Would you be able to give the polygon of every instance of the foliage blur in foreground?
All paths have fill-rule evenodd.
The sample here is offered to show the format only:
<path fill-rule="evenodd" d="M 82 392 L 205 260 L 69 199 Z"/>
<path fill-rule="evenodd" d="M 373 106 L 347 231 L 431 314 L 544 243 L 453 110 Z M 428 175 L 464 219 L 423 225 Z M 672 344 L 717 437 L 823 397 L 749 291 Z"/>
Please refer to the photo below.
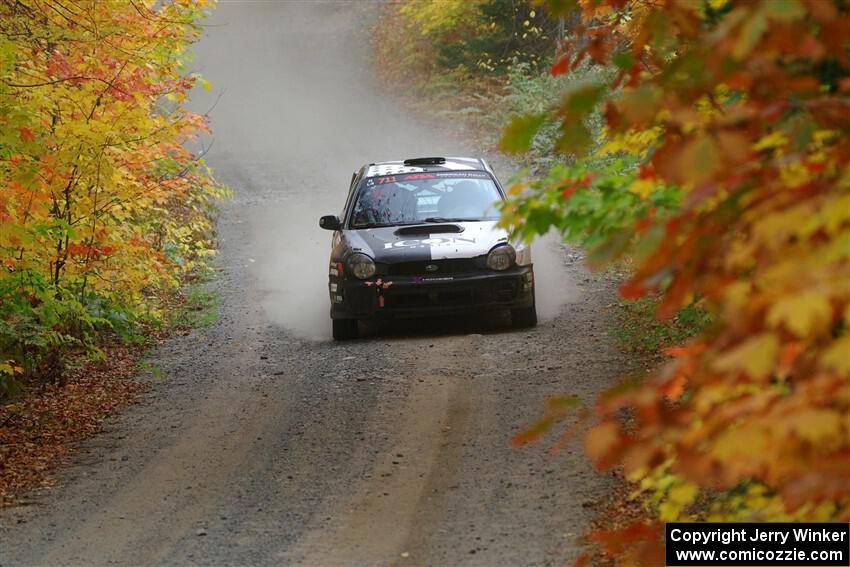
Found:
<path fill-rule="evenodd" d="M 156 292 L 177 286 L 179 276 L 197 268 L 211 252 L 209 212 L 224 192 L 201 161 L 183 146 L 206 128 L 205 118 L 185 111 L 184 102 L 197 77 L 185 75 L 186 48 L 200 35 L 199 20 L 204 16 L 205 0 L 140 1 L 110 0 L 59 3 L 36 0 L 0 1 L 0 397 L 22 376 L 55 379 L 70 352 L 96 353 L 95 333 L 106 328 L 125 335 L 137 320 L 157 318 Z"/>
<path fill-rule="evenodd" d="M 621 384 L 600 398 L 596 406 L 599 422 L 586 436 L 587 451 L 600 469 L 620 467 L 639 487 L 650 506 L 645 522 L 591 534 L 590 539 L 617 565 L 664 565 L 661 522 L 692 519 L 770 521 L 793 520 L 850 521 L 850 333 L 850 137 L 850 5 L 836 0 L 689 1 L 549 0 L 550 15 L 565 16 L 580 9 L 581 18 L 550 73 L 567 75 L 587 63 L 617 69 L 612 81 L 587 82 L 563 92 L 558 104 L 544 113 L 516 116 L 504 133 L 503 148 L 521 153 L 529 148 L 539 128 L 554 121 L 558 126 L 557 150 L 584 157 L 552 169 L 546 179 L 516 183 L 502 220 L 527 239 L 552 227 L 590 247 L 591 262 L 599 267 L 626 255 L 636 261 L 636 272 L 620 290 L 626 300 L 661 294 L 657 317 L 668 318 L 698 298 L 714 323 L 686 345 L 668 350 L 672 361 L 649 378 Z M 601 103 L 606 123 L 602 141 L 592 137 L 586 119 Z M 532 428 L 518 443 L 539 435 L 567 412 L 549 412 L 541 427 Z"/>

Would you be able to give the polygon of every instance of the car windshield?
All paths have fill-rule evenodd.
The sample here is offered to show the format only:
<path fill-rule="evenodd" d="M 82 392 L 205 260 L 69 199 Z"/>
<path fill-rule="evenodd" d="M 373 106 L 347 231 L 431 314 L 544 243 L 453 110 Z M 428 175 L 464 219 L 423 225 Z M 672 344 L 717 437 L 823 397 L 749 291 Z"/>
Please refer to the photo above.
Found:
<path fill-rule="evenodd" d="M 416 173 L 366 178 L 359 188 L 352 217 L 351 228 L 363 228 L 432 222 L 471 221 L 498 220 L 499 214 L 495 204 L 502 198 L 492 178 L 485 171 Z"/>

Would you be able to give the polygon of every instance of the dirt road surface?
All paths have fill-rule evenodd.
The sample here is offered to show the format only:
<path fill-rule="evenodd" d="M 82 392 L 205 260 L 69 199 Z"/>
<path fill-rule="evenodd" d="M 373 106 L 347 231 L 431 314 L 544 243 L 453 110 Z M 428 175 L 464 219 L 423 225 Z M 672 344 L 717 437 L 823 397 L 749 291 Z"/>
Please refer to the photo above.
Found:
<path fill-rule="evenodd" d="M 586 463 L 577 445 L 550 456 L 545 445 L 520 450 L 508 448 L 511 435 L 540 415 L 546 395 L 570 391 L 589 401 L 624 370 L 624 362 L 605 334 L 604 307 L 613 297 L 611 286 L 587 275 L 575 257 L 537 253 L 543 308 L 550 316 L 534 330 L 512 331 L 501 321 L 428 322 L 379 330 L 358 341 L 336 345 L 330 340 L 325 287 L 330 234 L 317 228 L 318 214 L 339 212 L 352 170 L 364 162 L 420 155 L 465 154 L 471 150 L 388 101 L 371 73 L 368 26 L 375 8 L 372 3 L 221 1 L 192 64 L 216 86 L 212 93 L 199 93 L 194 106 L 211 112 L 216 137 L 207 159 L 237 196 L 221 210 L 221 275 L 213 285 L 220 299 L 221 317 L 210 327 L 173 340 L 152 354 L 148 363 L 162 374 L 142 403 L 111 419 L 104 433 L 84 443 L 54 487 L 35 495 L 30 504 L 0 513 L 0 565 L 132 564 L 441 565 L 561 565 L 573 558 L 591 506 L 606 488 Z"/>

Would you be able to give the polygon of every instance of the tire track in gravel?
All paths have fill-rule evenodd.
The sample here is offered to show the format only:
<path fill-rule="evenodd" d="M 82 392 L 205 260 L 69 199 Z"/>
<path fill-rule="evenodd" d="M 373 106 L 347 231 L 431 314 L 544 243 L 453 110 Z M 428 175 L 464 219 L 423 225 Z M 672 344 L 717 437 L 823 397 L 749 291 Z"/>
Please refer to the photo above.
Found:
<path fill-rule="evenodd" d="M 466 434 L 471 401 L 463 384 L 450 376 L 441 376 L 434 372 L 445 360 L 448 353 L 444 349 L 436 350 L 430 339 L 414 339 L 405 344 L 406 356 L 416 353 L 416 369 L 406 377 L 409 387 L 402 408 L 390 426 L 394 433 L 393 444 L 374 464 L 366 479 L 330 523 L 316 526 L 292 550 L 293 557 L 302 565 L 370 565 L 377 560 L 389 561 L 404 554 L 405 544 L 417 531 L 416 511 L 437 479 L 451 476 L 457 460 L 450 449 Z M 447 345 L 452 354 L 466 350 L 468 340 L 461 337 Z"/>

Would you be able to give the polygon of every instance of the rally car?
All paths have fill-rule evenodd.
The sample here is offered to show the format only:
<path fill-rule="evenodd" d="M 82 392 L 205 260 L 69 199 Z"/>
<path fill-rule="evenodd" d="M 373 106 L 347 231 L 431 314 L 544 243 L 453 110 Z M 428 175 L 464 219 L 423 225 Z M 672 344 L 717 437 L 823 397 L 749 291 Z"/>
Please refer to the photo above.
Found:
<path fill-rule="evenodd" d="M 321 228 L 334 231 L 329 268 L 329 290 L 334 340 L 357 338 L 359 320 L 454 314 L 490 310 L 509 310 L 514 327 L 531 327 L 537 324 L 533 269 L 530 246 L 509 242 L 509 233 L 496 225 L 499 215 L 496 204 L 505 198 L 504 191 L 490 166 L 482 159 L 430 157 L 368 164 L 353 174 L 342 214 L 322 216 L 319 222 Z"/>

